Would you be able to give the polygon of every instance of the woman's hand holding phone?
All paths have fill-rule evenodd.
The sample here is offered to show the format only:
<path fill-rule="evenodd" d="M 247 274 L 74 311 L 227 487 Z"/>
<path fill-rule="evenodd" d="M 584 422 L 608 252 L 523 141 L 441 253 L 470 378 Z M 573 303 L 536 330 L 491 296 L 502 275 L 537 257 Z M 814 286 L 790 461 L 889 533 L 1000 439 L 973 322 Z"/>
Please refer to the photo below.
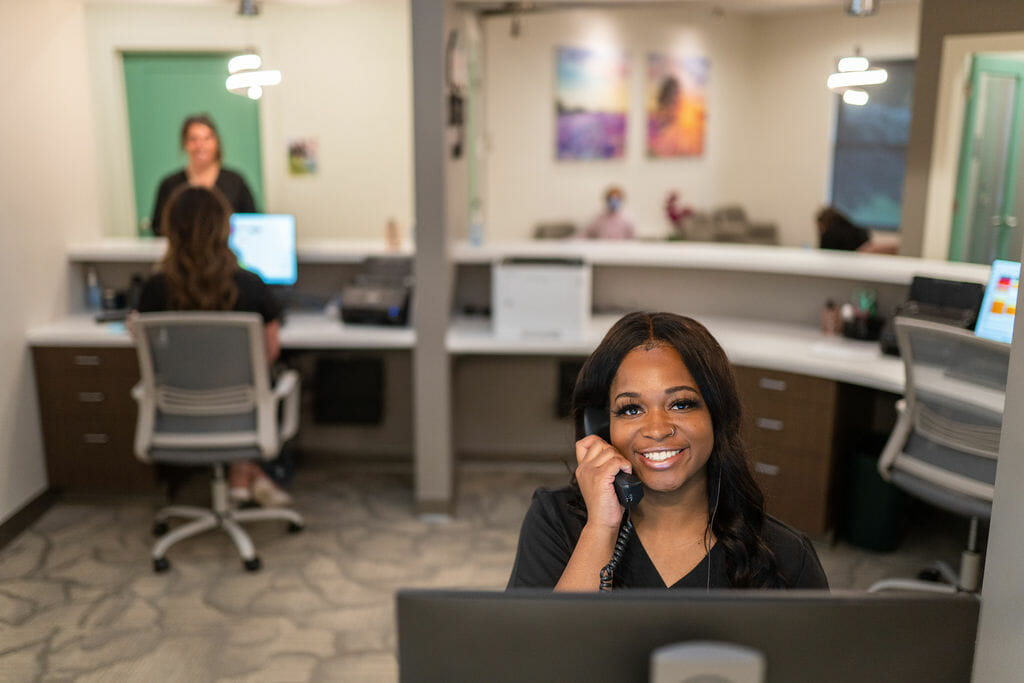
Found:
<path fill-rule="evenodd" d="M 599 590 L 601 568 L 606 565 L 613 551 L 623 512 L 613 487 L 613 480 L 620 469 L 632 470 L 630 464 L 613 446 L 599 436 L 591 434 L 576 442 L 576 452 L 577 462 L 576 479 L 582 493 L 587 511 L 587 520 L 567 565 L 555 588 L 556 590 L 585 591 Z"/>
<path fill-rule="evenodd" d="M 632 472 L 631 464 L 609 443 L 597 435 L 588 435 L 576 442 L 576 453 L 577 463 L 576 478 L 583 496 L 587 511 L 587 524 L 610 530 L 613 534 L 617 532 L 622 519 L 623 508 L 616 495 L 613 484 L 615 476 L 622 470 Z"/>

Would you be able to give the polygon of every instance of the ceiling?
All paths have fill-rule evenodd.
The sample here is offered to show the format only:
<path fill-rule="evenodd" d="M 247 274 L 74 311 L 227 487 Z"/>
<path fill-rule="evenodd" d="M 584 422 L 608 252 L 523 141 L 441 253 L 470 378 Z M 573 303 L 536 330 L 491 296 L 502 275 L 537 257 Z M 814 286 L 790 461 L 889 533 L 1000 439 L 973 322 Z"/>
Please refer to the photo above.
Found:
<path fill-rule="evenodd" d="M 581 7 L 682 4 L 696 4 L 720 8 L 725 11 L 748 14 L 767 13 L 779 11 L 834 7 L 840 12 L 845 0 L 539 0 L 515 2 L 505 2 L 497 0 L 454 0 L 456 5 L 492 10 L 510 9 L 514 5 L 530 6 L 530 8 L 555 7 Z M 87 3 L 118 3 L 169 5 L 179 4 L 183 5 L 240 4 L 240 0 L 82 0 Z M 257 6 L 278 4 L 297 5 L 337 5 L 349 3 L 354 0 L 254 0 Z M 919 4 L 920 0 L 878 0 L 882 12 L 887 4 Z"/>
<path fill-rule="evenodd" d="M 831 7 L 841 12 L 844 5 L 844 0 L 540 0 L 516 2 L 504 2 L 492 0 L 456 0 L 457 5 L 480 8 L 493 11 L 512 10 L 513 6 L 520 5 L 525 9 L 562 6 L 569 7 L 623 6 L 634 5 L 697 4 L 716 7 L 727 12 L 750 14 L 767 13 L 780 11 Z M 886 4 L 917 5 L 920 0 L 879 0 L 880 13 Z"/>

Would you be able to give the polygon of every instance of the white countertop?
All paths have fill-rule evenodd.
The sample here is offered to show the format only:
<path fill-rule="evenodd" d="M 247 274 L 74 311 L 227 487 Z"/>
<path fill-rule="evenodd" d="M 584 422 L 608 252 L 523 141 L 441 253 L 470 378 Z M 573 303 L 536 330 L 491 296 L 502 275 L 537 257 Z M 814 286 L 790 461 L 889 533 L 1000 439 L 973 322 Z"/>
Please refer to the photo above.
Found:
<path fill-rule="evenodd" d="M 697 242 L 584 240 L 573 239 L 503 242 L 489 242 L 477 247 L 462 241 L 451 246 L 451 257 L 456 264 L 488 264 L 509 257 L 578 258 L 597 266 L 671 267 L 710 270 L 772 273 L 815 277 L 836 278 L 879 283 L 909 284 L 914 275 L 983 283 L 987 282 L 990 266 L 895 256 L 775 246 Z M 68 245 L 67 256 L 71 262 L 157 262 L 166 250 L 166 239 L 161 237 L 144 238 L 112 237 Z M 297 246 L 299 263 L 356 263 L 370 256 L 412 256 L 416 248 L 406 240 L 398 249 L 391 249 L 381 240 L 320 239 L 300 241 Z"/>
<path fill-rule="evenodd" d="M 881 353 L 877 342 L 865 342 L 824 336 L 814 329 L 800 326 L 725 318 L 701 317 L 701 321 L 718 340 L 734 364 L 804 374 L 899 393 L 904 389 L 903 365 L 899 359 Z M 334 316 L 311 312 L 290 312 L 281 331 L 282 347 L 288 349 L 412 349 L 416 342 L 415 330 L 410 327 L 397 327 L 345 324 Z M 618 316 L 603 315 L 592 318 L 585 337 L 571 339 L 536 338 L 528 339 L 502 339 L 494 336 L 488 319 L 455 319 L 447 334 L 446 347 L 449 353 L 467 355 L 557 355 L 586 356 L 593 350 Z M 27 339 L 30 346 L 128 347 L 131 341 L 123 323 L 96 323 L 89 314 L 77 314 L 28 330 Z"/>
<path fill-rule="evenodd" d="M 878 343 L 823 336 L 817 329 L 795 325 L 726 318 L 700 317 L 701 321 L 716 338 L 734 364 L 796 373 L 859 385 L 901 394 L 904 386 L 904 368 L 900 359 L 882 353 Z M 461 318 L 454 321 L 445 340 L 449 353 L 469 355 L 588 355 L 619 316 L 593 316 L 585 336 L 571 339 L 539 338 L 501 339 L 492 334 L 489 318 Z"/>
<path fill-rule="evenodd" d="M 117 263 L 156 262 L 162 257 L 166 248 L 167 240 L 163 237 L 133 238 L 127 237 L 118 238 L 112 237 L 89 242 L 75 243 L 68 246 L 67 257 L 70 262 Z M 408 240 L 396 248 L 391 248 L 382 240 L 322 240 L 300 240 L 297 245 L 297 258 L 300 263 L 357 263 L 370 256 L 381 257 L 395 256 L 408 257 L 414 253 L 414 246 Z"/>
<path fill-rule="evenodd" d="M 462 264 L 488 264 L 508 257 L 579 258 L 596 266 L 642 266 L 754 272 L 846 279 L 879 283 L 909 284 L 915 275 L 983 283 L 987 282 L 990 266 L 913 258 L 909 257 L 790 247 L 703 242 L 626 240 L 622 241 L 569 239 L 486 243 L 477 247 L 465 242 L 453 244 L 451 251 L 452 260 Z"/>
<path fill-rule="evenodd" d="M 289 312 L 280 335 L 282 348 L 289 349 L 412 349 L 415 345 L 416 335 L 412 327 L 399 327 L 345 324 L 335 316 L 312 312 Z M 96 323 L 90 314 L 75 314 L 48 324 L 32 328 L 27 332 L 27 340 L 30 346 L 131 347 L 131 340 L 123 323 Z"/>

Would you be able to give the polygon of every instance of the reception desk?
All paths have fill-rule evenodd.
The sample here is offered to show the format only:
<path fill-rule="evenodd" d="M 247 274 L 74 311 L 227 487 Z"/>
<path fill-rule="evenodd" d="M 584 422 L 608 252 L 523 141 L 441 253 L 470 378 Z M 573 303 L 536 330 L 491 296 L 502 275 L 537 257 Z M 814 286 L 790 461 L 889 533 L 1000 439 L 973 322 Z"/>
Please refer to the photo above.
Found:
<path fill-rule="evenodd" d="M 448 447 L 412 454 L 414 439 L 408 438 L 408 448 L 418 467 L 448 467 L 459 460 L 571 460 L 572 429 L 555 409 L 560 363 L 585 358 L 620 314 L 632 309 L 669 310 L 697 318 L 717 337 L 737 369 L 749 414 L 748 437 L 755 445 L 755 469 L 774 499 L 786 498 L 786 491 L 818 487 L 815 509 L 797 524 L 812 532 L 828 529 L 830 499 L 841 442 L 856 425 L 843 426 L 851 410 L 860 409 L 864 391 L 899 395 L 904 384 L 900 360 L 881 354 L 877 344 L 823 336 L 819 330 L 820 311 L 827 298 L 841 303 L 862 287 L 875 290 L 881 314 L 905 299 L 914 274 L 985 283 L 989 267 L 899 257 L 745 245 L 662 242 L 600 242 L 566 241 L 474 245 L 455 244 L 447 251 L 454 275 L 452 319 L 442 345 L 450 361 L 452 440 Z M 511 257 L 580 259 L 592 270 L 592 314 L 582 335 L 571 340 L 496 337 L 489 317 L 491 265 Z M 282 348 L 315 352 L 355 350 L 405 353 L 417 344 L 415 300 L 412 328 L 380 328 L 345 325 L 331 312 L 301 311 L 291 312 L 282 331 Z M 104 283 L 126 284 L 131 274 L 148 270 L 164 251 L 163 239 L 107 240 L 69 247 L 70 301 L 84 302 L 82 284 L 87 267 L 97 268 Z M 366 256 L 410 256 L 410 245 L 394 252 L 377 243 L 339 242 L 299 243 L 299 286 L 322 294 L 336 291 Z M 130 354 L 130 339 L 119 325 L 98 325 L 80 309 L 29 331 L 27 342 L 40 356 L 62 348 L 85 356 L 104 349 Z M 68 403 L 51 404 L 52 390 L 40 391 L 44 419 L 66 420 Z M 411 405 L 407 431 L 432 428 L 416 418 L 420 407 Z M 820 461 L 789 479 L 793 459 L 810 463 Z M 41 366 L 37 357 L 37 382 L 61 375 Z M 763 385 L 786 388 L 786 392 L 756 398 Z M 810 424 L 827 427 L 808 442 L 806 431 Z M 764 412 L 767 407 L 786 404 L 786 415 Z M 89 388 L 77 388 L 75 395 L 95 396 Z M 805 440 L 788 442 L 789 433 Z M 772 483 L 791 480 L 780 488 Z"/>

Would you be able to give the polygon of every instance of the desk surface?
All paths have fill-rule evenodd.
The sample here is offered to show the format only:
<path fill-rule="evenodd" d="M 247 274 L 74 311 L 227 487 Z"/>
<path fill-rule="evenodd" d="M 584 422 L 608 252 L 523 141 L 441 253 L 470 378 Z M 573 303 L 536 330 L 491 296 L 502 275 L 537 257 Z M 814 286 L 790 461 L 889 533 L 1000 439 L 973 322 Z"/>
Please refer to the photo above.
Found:
<path fill-rule="evenodd" d="M 281 344 L 284 349 L 412 349 L 415 345 L 415 331 L 408 327 L 398 327 L 344 324 L 338 317 L 312 312 L 288 312 L 286 323 L 281 330 Z M 28 331 L 27 340 L 30 346 L 68 346 L 131 347 L 131 341 L 123 323 L 97 324 L 89 314 L 76 314 L 43 326 L 33 328 Z"/>
<path fill-rule="evenodd" d="M 109 237 L 93 241 L 70 244 L 67 249 L 68 260 L 72 262 L 106 263 L 154 263 L 163 257 L 167 242 L 165 237 L 136 238 L 132 237 Z M 411 242 L 406 241 L 394 248 L 390 247 L 382 240 L 322 240 L 300 240 L 297 245 L 297 258 L 300 263 L 359 263 L 367 257 L 409 257 L 415 252 Z"/>
<path fill-rule="evenodd" d="M 909 285 L 915 275 L 983 283 L 987 282 L 990 266 L 897 256 L 790 247 L 724 243 L 629 240 L 589 240 L 572 239 L 485 243 L 479 247 L 463 242 L 452 245 L 451 254 L 454 261 L 461 264 L 488 264 L 510 257 L 563 258 L 574 257 L 594 266 L 686 268 L 697 270 L 715 270 L 852 280 L 868 283 L 885 283 Z"/>
<path fill-rule="evenodd" d="M 824 336 L 815 329 L 802 326 L 725 318 L 702 317 L 701 321 L 719 341 L 734 364 L 797 373 L 899 393 L 904 390 L 903 363 L 898 359 L 881 353 L 878 344 Z M 586 356 L 593 350 L 618 316 L 593 316 L 585 336 L 575 339 L 530 338 L 522 339 L 502 339 L 493 334 L 489 319 L 456 319 L 445 338 L 448 353 L 459 355 L 505 355 Z M 417 342 L 413 328 L 345 324 L 335 317 L 311 312 L 289 313 L 281 332 L 282 349 L 412 349 Z M 79 314 L 29 330 L 27 341 L 32 346 L 74 346 L 127 347 L 132 344 L 123 323 L 96 324 L 88 314 Z"/>
<path fill-rule="evenodd" d="M 797 373 L 859 385 L 901 394 L 904 387 L 904 372 L 902 360 L 882 353 L 878 343 L 823 336 L 818 330 L 802 326 L 725 318 L 700 317 L 701 321 L 718 340 L 734 364 Z M 450 353 L 469 355 L 571 355 L 584 356 L 590 353 L 619 316 L 615 315 L 593 316 L 585 336 L 577 339 L 532 338 L 502 339 L 493 334 L 489 320 L 485 318 L 455 320 L 446 338 L 446 347 Z"/>

